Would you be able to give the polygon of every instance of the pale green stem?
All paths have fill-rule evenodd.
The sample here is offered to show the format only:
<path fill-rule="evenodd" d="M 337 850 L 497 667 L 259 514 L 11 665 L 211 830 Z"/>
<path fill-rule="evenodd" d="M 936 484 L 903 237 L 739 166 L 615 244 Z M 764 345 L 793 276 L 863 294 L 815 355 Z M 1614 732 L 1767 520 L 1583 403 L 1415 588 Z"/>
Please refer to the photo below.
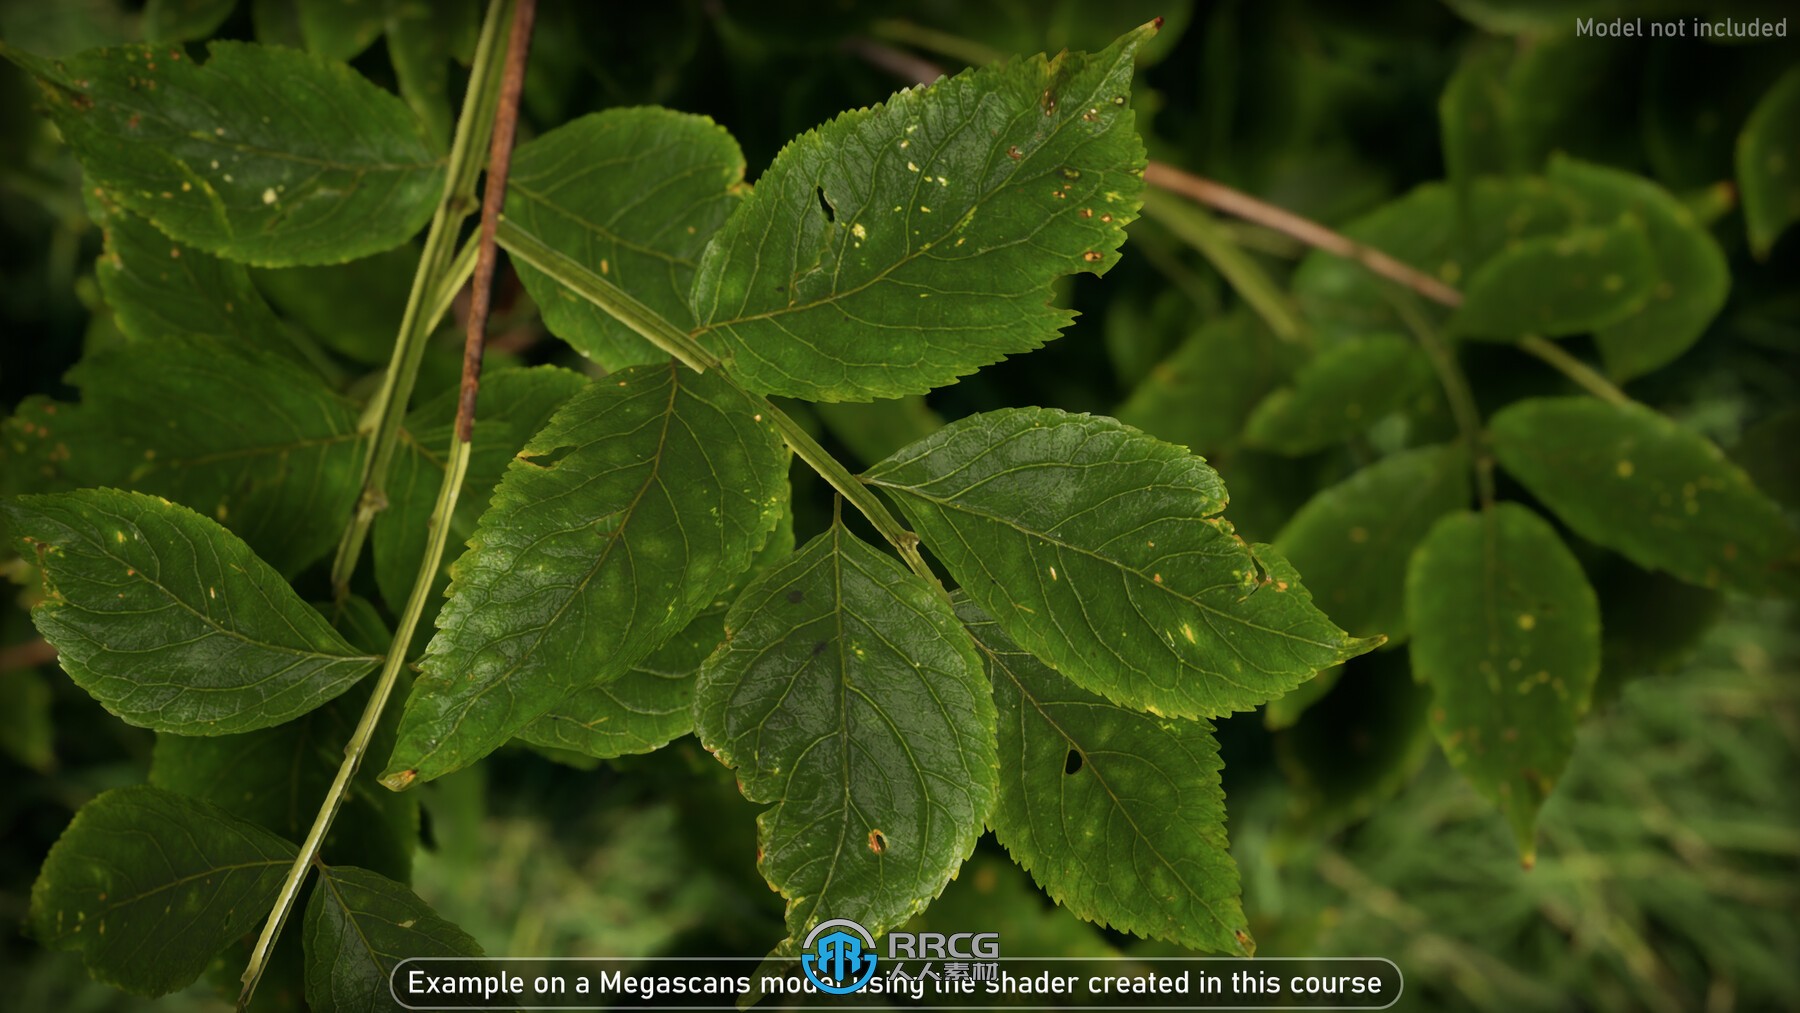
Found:
<path fill-rule="evenodd" d="M 1598 397 L 1616 405 L 1631 405 L 1632 399 L 1598 372 L 1556 344 L 1536 335 L 1528 335 L 1517 341 L 1518 347 L 1550 365 L 1579 386 Z"/>
<path fill-rule="evenodd" d="M 450 304 L 467 275 L 456 277 L 451 269 L 461 261 L 454 249 L 462 223 L 477 205 L 474 196 L 492 128 L 513 0 L 492 0 L 477 47 L 472 74 L 449 157 L 444 193 L 433 216 L 386 373 L 365 414 L 365 427 L 373 436 L 364 465 L 360 494 L 333 561 L 331 577 L 336 595 L 345 595 L 376 515 L 387 506 L 386 484 L 399 443 L 399 434 L 430 334 L 441 314 L 432 311 Z"/>
<path fill-rule="evenodd" d="M 1007 53 L 955 34 L 935 29 L 904 19 L 881 19 L 869 26 L 872 34 L 887 41 L 915 46 L 942 56 L 947 56 L 971 66 L 981 66 L 1001 62 L 1007 58 Z"/>
<path fill-rule="evenodd" d="M 429 524 L 430 535 L 424 559 L 394 633 L 393 641 L 367 705 L 345 750 L 345 758 L 282 885 L 244 973 L 238 1008 L 246 1009 L 312 864 L 316 861 L 325 838 L 364 759 L 384 708 L 406 666 L 406 645 L 410 644 L 432 593 L 451 530 L 451 520 L 468 466 L 471 444 L 453 437 L 445 466 L 445 476 Z"/>
<path fill-rule="evenodd" d="M 1443 341 L 1429 321 L 1425 319 L 1410 294 L 1398 294 L 1391 301 L 1403 321 L 1414 334 L 1430 360 L 1444 390 L 1457 426 L 1470 452 L 1480 502 L 1484 509 L 1492 506 L 1496 498 L 1493 473 L 1494 464 L 1485 429 L 1467 377 L 1457 361 L 1453 350 Z"/>
<path fill-rule="evenodd" d="M 590 269 L 544 244 L 541 240 L 503 219 L 497 230 L 498 243 L 517 260 L 532 266 L 626 325 L 655 346 L 699 372 L 720 366 L 717 357 L 665 318 Z M 919 553 L 919 538 L 896 519 L 876 495 L 789 416 L 758 393 L 742 391 L 776 427 L 790 448 L 871 522 L 914 572 L 941 592 L 942 584 Z M 735 387 L 742 389 L 725 369 L 716 372 Z"/>
<path fill-rule="evenodd" d="M 1199 251 L 1280 339 L 1303 344 L 1306 340 L 1305 327 L 1281 290 L 1268 275 L 1234 240 L 1229 230 L 1210 215 L 1177 196 L 1149 188 L 1143 194 L 1143 211 L 1179 238 Z"/>

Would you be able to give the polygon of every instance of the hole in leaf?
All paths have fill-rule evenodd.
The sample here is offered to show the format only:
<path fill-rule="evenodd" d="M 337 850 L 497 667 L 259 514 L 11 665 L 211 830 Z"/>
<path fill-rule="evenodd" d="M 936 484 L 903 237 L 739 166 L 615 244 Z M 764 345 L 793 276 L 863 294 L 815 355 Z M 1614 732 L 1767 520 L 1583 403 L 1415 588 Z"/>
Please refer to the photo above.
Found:
<path fill-rule="evenodd" d="M 875 829 L 870 831 L 868 838 L 868 846 L 872 853 L 879 855 L 884 853 L 887 849 L 887 839 L 881 830 Z"/>
<path fill-rule="evenodd" d="M 835 210 L 826 197 L 821 186 L 816 186 L 815 190 L 818 201 L 828 221 L 829 222 L 836 223 Z"/>
<path fill-rule="evenodd" d="M 1080 752 L 1074 749 L 1070 749 L 1065 758 L 1064 771 L 1066 775 L 1073 775 L 1079 772 L 1084 764 L 1084 760 Z"/>
<path fill-rule="evenodd" d="M 560 446 L 545 451 L 534 453 L 522 450 L 516 456 L 517 460 L 530 465 L 548 470 L 553 468 L 576 449 L 574 446 Z"/>

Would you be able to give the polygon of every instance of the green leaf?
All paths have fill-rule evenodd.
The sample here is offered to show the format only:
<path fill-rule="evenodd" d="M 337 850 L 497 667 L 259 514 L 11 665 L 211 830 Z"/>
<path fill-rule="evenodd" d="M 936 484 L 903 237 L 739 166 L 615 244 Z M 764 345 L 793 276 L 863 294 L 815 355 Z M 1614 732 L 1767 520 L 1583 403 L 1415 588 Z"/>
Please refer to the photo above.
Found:
<path fill-rule="evenodd" d="M 393 999 L 388 983 L 394 966 L 402 959 L 421 957 L 479 957 L 483 952 L 479 944 L 459 927 L 446 920 L 401 883 L 371 871 L 342 865 L 323 867 L 306 908 L 302 930 L 306 960 L 306 1001 L 314 1010 L 403 1010 Z"/>
<path fill-rule="evenodd" d="M 704 661 L 725 639 L 725 618 L 729 600 L 718 600 L 698 615 L 688 626 L 615 681 L 577 690 L 520 730 L 515 737 L 528 743 L 600 759 L 652 752 L 692 730 L 695 677 Z"/>
<path fill-rule="evenodd" d="M 255 286 L 281 314 L 296 323 L 330 349 L 357 362 L 372 366 L 385 363 L 391 354 L 420 257 L 418 246 L 407 243 L 391 250 L 343 264 L 251 271 Z"/>
<path fill-rule="evenodd" d="M 372 44 L 382 34 L 387 4 L 382 0 L 290 0 L 295 5 L 299 27 L 307 48 L 331 61 L 348 61 L 354 59 Z"/>
<path fill-rule="evenodd" d="M 1196 454 L 1211 455 L 1234 443 L 1256 402 L 1287 375 L 1291 348 L 1249 314 L 1239 313 L 1210 320 L 1191 333 L 1174 352 L 1153 368 L 1118 409 L 1118 419 L 1169 442 L 1186 446 Z"/>
<path fill-rule="evenodd" d="M 701 260 L 691 299 L 703 338 L 747 385 L 763 391 L 823 401 L 863 400 L 925 392 L 993 362 L 1040 346 L 1073 320 L 1073 312 L 1047 304 L 1054 279 L 1079 272 L 1103 273 L 1116 261 L 1126 225 L 1137 216 L 1145 155 L 1127 105 L 1135 52 L 1156 30 L 1146 24 L 1098 54 L 1066 53 L 973 70 L 840 117 L 791 141 L 757 182 L 752 194 L 713 239 Z"/>
<path fill-rule="evenodd" d="M 178 990 L 200 977 L 215 954 L 263 921 L 297 850 L 292 844 L 259 827 L 234 818 L 210 804 L 143 785 L 110 790 L 83 806 L 52 848 L 32 888 L 29 924 L 32 934 L 51 949 L 81 950 L 89 973 L 97 979 L 138 995 L 157 996 Z"/>
<path fill-rule="evenodd" d="M 370 693 L 358 685 L 337 698 L 293 721 L 252 732 L 206 737 L 159 734 L 152 754 L 149 781 L 153 786 L 212 803 L 236 817 L 253 822 L 290 840 L 303 840 L 344 759 L 344 752 Z M 357 774 L 320 852 L 325 862 L 359 863 L 399 879 L 409 879 L 413 852 L 418 836 L 419 814 L 416 796 L 383 791 L 368 770 Z M 360 623 L 381 624 L 367 601 L 353 596 L 338 608 L 346 629 Z M 368 751 L 378 755 L 391 747 L 399 712 L 389 709 L 378 726 Z M 375 649 L 385 649 L 391 637 L 383 635 Z"/>
<path fill-rule="evenodd" d="M 149 42 L 174 42 L 203 38 L 214 33 L 230 15 L 236 5 L 236 0 L 148 0 L 143 11 L 143 37 Z"/>
<path fill-rule="evenodd" d="M 315 373 L 261 350 L 211 339 L 173 337 L 116 348 L 83 361 L 68 376 L 84 394 L 76 416 L 58 423 L 59 429 L 82 431 L 89 447 L 102 436 L 111 443 L 100 464 L 120 456 L 135 464 L 121 480 L 138 490 L 164 496 L 222 521 L 284 575 L 298 572 L 333 548 L 358 494 L 364 444 L 354 404 L 332 392 Z"/>
<path fill-rule="evenodd" d="M 1402 604 L 1407 558 L 1441 516 L 1467 507 L 1470 500 L 1470 466 L 1466 450 L 1454 444 L 1411 449 L 1382 459 L 1315 495 L 1286 525 L 1273 543 L 1304 575 L 1316 602 L 1343 628 L 1358 636 L 1385 635 L 1391 644 L 1404 640 L 1409 632 Z"/>
<path fill-rule="evenodd" d="M 692 330 L 697 322 L 688 301 L 701 251 L 746 195 L 744 156 L 729 133 L 708 118 L 659 108 L 621 108 L 584 116 L 520 146 L 514 157 L 506 204 L 508 219 L 553 248 L 614 283 L 684 331 Z M 664 361 L 667 357 L 619 321 L 534 268 L 519 263 L 520 278 L 543 312 L 545 326 L 586 356 L 609 369 Z"/>
<path fill-rule="evenodd" d="M 812 926 L 831 917 L 851 918 L 878 935 L 926 907 L 971 853 L 994 801 L 997 776 L 994 708 L 973 648 L 946 600 L 903 567 L 836 525 L 750 586 L 728 612 L 726 644 L 701 669 L 693 715 L 701 742 L 738 775 L 746 799 L 773 805 L 759 816 L 759 870 L 787 902 L 788 936 L 777 952 L 791 953 Z"/>
<path fill-rule="evenodd" d="M 1406 607 L 1413 634 L 1411 658 L 1415 676 L 1433 688 L 1432 729 L 1452 764 L 1505 814 L 1526 865 L 1534 862 L 1536 814 L 1560 777 L 1574 748 L 1576 721 L 1587 708 L 1601 656 L 1597 599 L 1579 565 L 1548 523 L 1523 506 L 1503 502 L 1481 513 L 1464 511 L 1442 518 L 1412 556 L 1407 572 Z"/>
<path fill-rule="evenodd" d="M 1777 238 L 1800 217 L 1800 125 L 1800 68 L 1790 69 L 1758 103 L 1737 139 L 1736 166 L 1750 246 L 1759 259 L 1767 259 Z"/>
<path fill-rule="evenodd" d="M 1210 721 L 1168 720 L 1118 706 L 1085 691 L 1015 645 L 987 615 L 965 600 L 956 612 L 974 636 L 991 682 L 998 716 L 998 753 L 1008 758 L 990 824 L 1000 842 L 1055 901 L 1084 919 L 1119 930 L 1208 951 L 1250 955 L 1255 950 L 1241 906 L 1238 872 L 1228 850 L 1218 748 Z"/>
<path fill-rule="evenodd" d="M 451 388 L 407 415 L 401 443 L 388 483 L 389 508 L 376 515 L 372 540 L 376 579 L 384 600 L 396 611 L 402 608 L 423 563 L 430 519 L 444 475 L 444 456 L 452 438 L 460 392 Z M 547 423 L 560 406 L 589 383 L 580 373 L 554 366 L 494 370 L 483 375 L 477 401 L 473 448 L 455 523 L 459 531 L 471 531 L 514 455 Z"/>
<path fill-rule="evenodd" d="M 4 508 L 33 550 L 43 574 L 46 597 L 31 610 L 37 629 L 58 649 L 61 665 L 79 685 L 126 722 L 160 731 L 191 735 L 223 735 L 285 723 L 337 696 L 374 668 L 377 659 L 357 652 L 234 535 L 191 510 L 147 495 L 109 490 L 86 490 L 20 498 Z"/>
<path fill-rule="evenodd" d="M 1499 252 L 1532 237 L 1563 233 L 1578 217 L 1580 209 L 1567 193 L 1541 179 L 1481 179 L 1472 182 L 1463 208 L 1451 186 L 1439 182 L 1422 185 L 1345 226 L 1342 233 L 1455 286 L 1463 285 L 1476 269 Z M 1405 331 L 1404 322 L 1393 309 L 1394 284 L 1377 276 L 1358 263 L 1317 250 L 1306 257 L 1295 274 L 1292 288 L 1307 318 L 1327 336 L 1352 337 L 1380 331 Z"/>
<path fill-rule="evenodd" d="M 1526 239 L 1494 256 L 1475 271 L 1465 288 L 1465 301 L 1451 319 L 1451 331 L 1462 336 L 1506 340 L 1529 334 L 1560 336 L 1597 330 L 1625 321 L 1646 306 L 1658 274 L 1647 231 L 1634 215 L 1623 216 L 1610 225 L 1577 229 L 1564 234 Z"/>
<path fill-rule="evenodd" d="M 1363 432 L 1388 415 L 1407 406 L 1423 390 L 1431 388 L 1433 374 L 1430 361 L 1414 342 L 1397 335 L 1378 335 L 1331 345 L 1297 372 L 1293 386 L 1280 388 L 1263 399 L 1247 419 L 1244 435 L 1246 442 L 1298 456 L 1338 444 L 1348 437 Z"/>
<path fill-rule="evenodd" d="M 897 453 L 867 473 L 864 480 L 889 492 L 963 588 L 1015 641 L 1081 686 L 1122 705 L 1172 716 L 1221 716 L 1255 707 L 1328 667 L 1380 643 L 1348 637 L 1315 608 L 1291 567 L 1269 547 L 1246 545 L 1219 515 L 1227 499 L 1220 478 L 1203 460 L 1110 419 L 1039 409 L 1015 409 L 970 416 Z"/>
<path fill-rule="evenodd" d="M 103 210 L 99 218 L 104 230 L 104 251 L 95 264 L 95 273 L 116 325 L 135 341 L 156 341 L 185 336 L 204 336 L 270 351 L 299 362 L 306 362 L 267 303 L 252 284 L 244 266 L 214 257 L 193 247 L 169 239 L 145 219 L 125 210 Z"/>
<path fill-rule="evenodd" d="M 747 569 L 781 517 L 789 456 L 748 398 L 714 373 L 699 374 L 672 364 L 632 368 L 610 375 L 569 400 L 511 463 L 466 554 L 454 565 L 451 590 L 402 719 L 400 738 L 382 781 L 394 788 L 440 776 L 484 756 L 575 690 L 612 681 L 678 631 Z"/>
<path fill-rule="evenodd" d="M 446 146 L 451 134 L 450 65 L 458 34 L 480 18 L 478 5 L 472 0 L 386 0 L 386 46 L 402 97 L 420 119 L 436 147 Z"/>
<path fill-rule="evenodd" d="M 1793 592 L 1800 584 L 1800 538 L 1781 512 L 1713 443 L 1662 415 L 1638 404 L 1614 405 L 1587 396 L 1520 400 L 1495 414 L 1489 423 L 1498 462 L 1571 528 L 1585 538 L 1615 550 L 1646 569 L 1663 570 L 1683 580 L 1709 587 L 1727 587 L 1750 593 Z"/>
<path fill-rule="evenodd" d="M 444 164 L 426 143 L 417 120 L 398 98 L 375 87 L 345 66 L 307 53 L 236 42 L 213 42 L 203 67 L 174 48 L 140 45 L 94 50 L 53 62 L 6 47 L 3 54 L 38 78 L 49 113 L 82 163 L 88 183 L 182 242 L 230 259 L 265 266 L 342 262 L 398 245 L 425 224 L 442 193 Z"/>
<path fill-rule="evenodd" d="M 1724 252 L 1688 207 L 1653 182 L 1631 174 L 1558 156 L 1550 161 L 1549 178 L 1573 192 L 1601 219 L 1616 219 L 1629 215 L 1644 223 L 1657 273 L 1647 301 L 1637 313 L 1596 331 L 1595 338 L 1610 374 L 1621 380 L 1631 379 L 1666 365 L 1692 346 L 1724 305 L 1731 282 Z"/>

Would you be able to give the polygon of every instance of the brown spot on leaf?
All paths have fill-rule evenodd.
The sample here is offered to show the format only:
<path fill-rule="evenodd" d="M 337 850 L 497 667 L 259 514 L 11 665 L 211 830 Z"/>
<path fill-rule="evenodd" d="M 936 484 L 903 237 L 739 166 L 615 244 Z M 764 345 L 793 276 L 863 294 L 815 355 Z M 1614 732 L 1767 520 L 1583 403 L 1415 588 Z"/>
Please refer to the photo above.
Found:
<path fill-rule="evenodd" d="M 880 829 L 873 829 L 868 836 L 868 846 L 870 851 L 877 855 L 881 855 L 887 850 L 888 844 L 886 837 Z"/>

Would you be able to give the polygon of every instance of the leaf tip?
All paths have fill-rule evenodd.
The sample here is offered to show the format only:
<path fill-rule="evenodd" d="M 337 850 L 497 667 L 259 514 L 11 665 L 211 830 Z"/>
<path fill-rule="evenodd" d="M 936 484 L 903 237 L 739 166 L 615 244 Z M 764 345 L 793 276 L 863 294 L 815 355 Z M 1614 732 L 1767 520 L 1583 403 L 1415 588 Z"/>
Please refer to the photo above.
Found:
<path fill-rule="evenodd" d="M 399 792 L 407 790 L 417 781 L 419 772 L 415 767 L 401 770 L 384 773 L 379 779 L 382 785 L 392 791 Z"/>

